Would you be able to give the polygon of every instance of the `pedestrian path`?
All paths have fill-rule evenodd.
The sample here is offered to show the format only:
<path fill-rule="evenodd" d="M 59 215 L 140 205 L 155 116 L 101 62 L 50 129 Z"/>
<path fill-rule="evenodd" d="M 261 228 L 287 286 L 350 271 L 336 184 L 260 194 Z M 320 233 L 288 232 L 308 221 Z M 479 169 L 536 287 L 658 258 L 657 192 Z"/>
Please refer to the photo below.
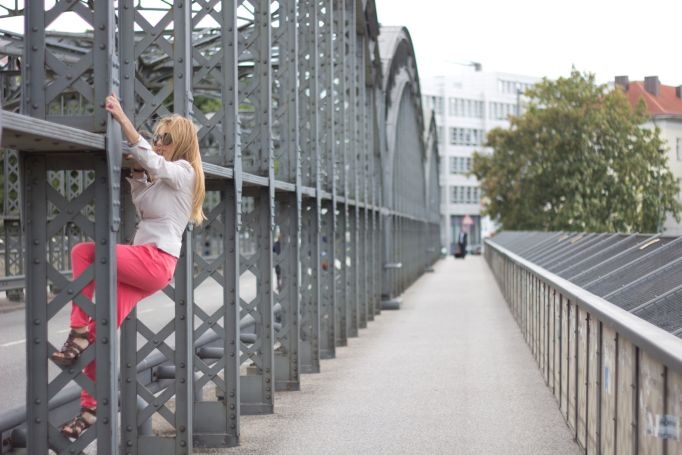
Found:
<path fill-rule="evenodd" d="M 436 264 L 434 272 L 426 274 L 404 294 L 402 308 L 397 311 L 385 311 L 345 347 L 337 348 L 337 358 L 322 361 L 320 374 L 303 374 L 299 392 L 277 392 L 275 402 L 275 413 L 269 416 L 241 416 L 241 445 L 235 448 L 215 450 L 195 449 L 195 453 L 279 455 L 292 454 L 574 454 L 580 453 L 551 393 L 544 383 L 539 370 L 483 258 L 469 255 L 465 260 L 445 259 Z"/>

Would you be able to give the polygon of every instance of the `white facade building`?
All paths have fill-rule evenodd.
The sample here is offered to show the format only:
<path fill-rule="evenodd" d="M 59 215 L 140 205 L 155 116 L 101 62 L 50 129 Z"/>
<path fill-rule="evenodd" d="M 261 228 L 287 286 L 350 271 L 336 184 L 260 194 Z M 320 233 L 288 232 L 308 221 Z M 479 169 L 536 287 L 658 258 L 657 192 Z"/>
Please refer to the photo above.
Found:
<path fill-rule="evenodd" d="M 661 84 L 657 76 L 645 77 L 644 81 L 629 81 L 628 76 L 617 76 L 614 84 L 624 90 L 632 106 L 636 106 L 639 101 L 643 100 L 651 120 L 642 126 L 650 128 L 658 127 L 660 131 L 660 136 L 666 143 L 665 151 L 671 172 L 678 182 L 682 182 L 682 85 L 670 86 Z M 666 219 L 661 229 L 665 234 L 678 236 L 682 235 L 682 223 L 676 221 L 671 215 L 667 214 Z M 678 192 L 678 201 L 682 203 L 682 194 Z"/>
<path fill-rule="evenodd" d="M 516 115 L 523 111 L 523 92 L 542 78 L 505 73 L 480 71 L 480 65 L 476 65 L 477 70 L 464 73 L 421 79 L 424 109 L 435 111 L 438 130 L 439 152 L 441 167 L 440 183 L 441 187 L 441 227 L 442 245 L 452 252 L 454 242 L 463 226 L 469 226 L 469 251 L 476 251 L 482 244 L 482 239 L 496 230 L 489 218 L 481 216 L 481 192 L 479 182 L 470 174 L 473 151 L 492 151 L 483 147 L 487 132 L 496 127 L 509 127 L 508 115 Z"/>

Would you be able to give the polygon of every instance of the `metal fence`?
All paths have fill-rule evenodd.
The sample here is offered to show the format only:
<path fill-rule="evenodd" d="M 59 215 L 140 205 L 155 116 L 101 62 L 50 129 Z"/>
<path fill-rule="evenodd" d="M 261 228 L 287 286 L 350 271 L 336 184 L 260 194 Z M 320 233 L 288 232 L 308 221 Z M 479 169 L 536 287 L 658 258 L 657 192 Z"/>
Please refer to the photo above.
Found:
<path fill-rule="evenodd" d="M 27 402 L 24 440 L 28 453 L 75 453 L 94 443 L 98 453 L 191 453 L 194 447 L 221 447 L 239 444 L 240 415 L 274 412 L 274 391 L 300 387 L 300 374 L 320 371 L 320 358 L 330 358 L 341 347 L 437 259 L 440 235 L 435 128 L 425 142 L 419 83 L 409 34 L 401 27 L 379 29 L 374 2 L 362 0 L 198 0 L 186 2 L 114 0 L 90 1 L 25 2 L 24 9 L 4 5 L 4 15 L 25 15 L 26 35 L 5 34 L 3 88 L 5 109 L 20 108 L 20 114 L 3 111 L 3 157 L 16 156 L 14 193 L 20 201 L 20 213 L 5 213 L 5 233 L 10 219 L 18 227 L 12 240 L 17 256 L 9 270 L 26 276 Z M 114 306 L 100 303 L 115 301 L 115 243 L 130 241 L 136 217 L 123 178 L 120 132 L 101 107 L 106 94 L 119 92 L 126 112 L 139 129 L 147 129 L 159 116 L 174 112 L 192 116 L 198 126 L 207 183 L 207 222 L 198 229 L 187 229 L 173 284 L 163 291 L 176 309 L 158 330 L 147 326 L 133 313 L 122 325 L 119 359 Z M 74 367 L 56 370 L 47 358 L 60 340 L 51 321 L 75 299 L 97 322 L 97 341 L 86 350 Z M 57 430 L 63 416 L 50 411 L 51 404 L 70 383 L 88 389 L 98 401 L 97 423 L 76 441 L 68 441 Z M 96 263 L 76 282 L 68 278 L 68 265 L 49 254 L 67 258 L 72 234 L 96 242 Z M 47 31 L 66 14 L 76 14 L 92 30 L 78 35 Z M 3 451 L 21 446 L 21 430 L 2 427 Z M 222 289 L 211 301 L 197 301 L 194 291 L 210 280 Z M 97 283 L 94 303 L 81 294 L 85 283 L 94 278 Z M 80 374 L 83 367 L 97 358 L 97 382 Z M 164 430 L 149 431 L 150 421 Z"/>
<path fill-rule="evenodd" d="M 682 414 L 682 342 L 680 335 L 682 308 L 677 297 L 681 281 L 675 278 L 682 270 L 679 259 L 679 238 L 656 235 L 642 235 L 545 232 L 503 232 L 486 241 L 485 256 L 540 368 L 544 378 L 558 402 L 561 410 L 578 443 L 589 453 L 638 454 L 663 454 L 682 453 L 680 418 Z"/>

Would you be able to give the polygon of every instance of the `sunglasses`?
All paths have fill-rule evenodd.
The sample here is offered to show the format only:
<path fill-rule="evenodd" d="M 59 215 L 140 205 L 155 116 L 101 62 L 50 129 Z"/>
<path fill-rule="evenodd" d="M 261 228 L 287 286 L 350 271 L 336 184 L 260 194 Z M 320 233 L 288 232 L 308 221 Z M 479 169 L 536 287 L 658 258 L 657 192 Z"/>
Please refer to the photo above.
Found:
<path fill-rule="evenodd" d="M 155 134 L 152 138 L 152 144 L 156 144 L 157 142 L 161 141 L 162 144 L 167 146 L 172 144 L 173 143 L 172 136 L 168 133 L 164 133 L 162 134 Z"/>

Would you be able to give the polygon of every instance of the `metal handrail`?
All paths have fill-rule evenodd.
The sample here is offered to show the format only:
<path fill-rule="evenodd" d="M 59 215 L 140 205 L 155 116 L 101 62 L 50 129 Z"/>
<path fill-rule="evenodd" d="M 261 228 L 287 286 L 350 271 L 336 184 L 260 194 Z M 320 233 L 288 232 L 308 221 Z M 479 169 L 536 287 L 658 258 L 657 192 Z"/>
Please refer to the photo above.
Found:
<path fill-rule="evenodd" d="M 616 330 L 634 344 L 646 350 L 648 354 L 655 358 L 674 371 L 682 374 L 682 339 L 638 317 L 610 302 L 523 258 L 501 246 L 488 238 L 485 243 L 515 263 L 520 267 L 527 270 L 550 284 L 564 295 L 572 299 L 581 307 L 593 314 L 597 315 L 599 319 Z"/>

